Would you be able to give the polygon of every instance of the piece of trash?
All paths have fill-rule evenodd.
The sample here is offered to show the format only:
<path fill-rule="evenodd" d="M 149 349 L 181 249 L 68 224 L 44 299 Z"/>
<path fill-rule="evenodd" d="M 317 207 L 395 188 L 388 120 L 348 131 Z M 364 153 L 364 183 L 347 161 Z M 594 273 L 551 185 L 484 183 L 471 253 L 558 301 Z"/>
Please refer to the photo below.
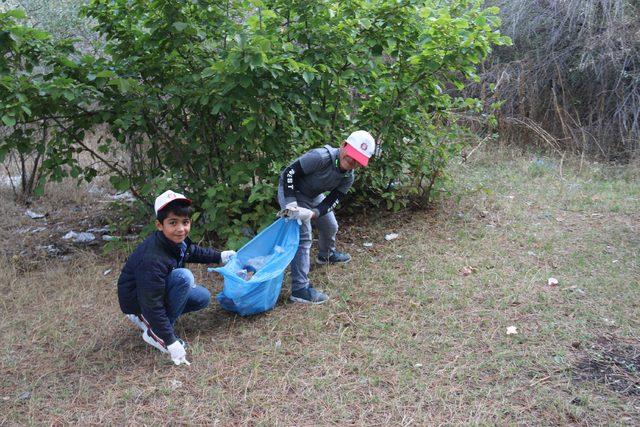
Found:
<path fill-rule="evenodd" d="M 602 318 L 602 319 L 607 326 L 614 326 L 615 324 L 615 320 L 611 319 L 604 317 L 606 318 Z"/>
<path fill-rule="evenodd" d="M 279 348 L 283 345 L 282 344 L 281 340 L 277 340 L 275 343 L 275 348 Z"/>
<path fill-rule="evenodd" d="M 244 280 L 249 281 L 253 276 L 256 272 L 256 270 L 252 265 L 246 264 L 248 265 L 244 265 L 242 269 L 236 272 L 236 274 Z"/>
<path fill-rule="evenodd" d="M 102 236 L 102 240 L 105 241 L 116 241 L 120 240 L 120 238 L 116 236 L 106 235 L 106 234 Z"/>
<path fill-rule="evenodd" d="M 517 327 L 515 326 L 510 326 L 508 327 L 507 328 L 507 335 L 513 335 L 518 334 Z"/>
<path fill-rule="evenodd" d="M 420 363 L 416 363 L 414 366 L 414 367 L 419 368 L 420 368 L 424 365 Z"/>
<path fill-rule="evenodd" d="M 107 226 L 99 228 L 91 228 L 85 231 L 92 233 L 106 233 L 110 231 L 110 228 Z"/>
<path fill-rule="evenodd" d="M 613 260 L 612 263 L 616 263 L 620 261 L 617 259 L 615 260 Z"/>
<path fill-rule="evenodd" d="M 85 243 L 88 242 L 95 240 L 95 235 L 91 233 L 83 232 L 77 233 L 73 231 L 69 231 L 66 235 L 61 238 L 67 240 L 71 239 L 75 242 Z"/>
<path fill-rule="evenodd" d="M 371 242 L 364 242 L 363 245 L 365 247 L 372 247 L 373 245 L 373 243 Z"/>
<path fill-rule="evenodd" d="M 401 259 L 403 258 L 403 255 L 396 255 L 396 258 Z"/>
<path fill-rule="evenodd" d="M 550 277 L 548 280 L 548 286 L 557 286 L 559 283 L 557 279 L 553 277 Z"/>
<path fill-rule="evenodd" d="M 459 270 L 459 274 L 463 276 L 468 276 L 475 272 L 476 270 L 477 269 L 471 266 L 464 266 Z"/>
<path fill-rule="evenodd" d="M 102 273 L 104 277 L 105 276 L 109 274 L 110 272 L 111 274 L 112 269 L 108 269 L 106 270 Z"/>
<path fill-rule="evenodd" d="M 33 219 L 40 219 L 45 217 L 47 215 L 45 214 L 37 213 L 31 210 L 28 210 L 24 213 L 28 216 Z"/>
<path fill-rule="evenodd" d="M 252 269 L 253 267 L 253 272 L 257 272 L 256 271 L 261 269 L 270 261 L 273 256 L 274 255 L 266 255 L 264 256 L 258 256 L 248 259 L 245 267 L 249 265 Z"/>
<path fill-rule="evenodd" d="M 60 253 L 62 251 L 61 250 L 53 245 L 40 245 L 35 247 L 37 248 L 35 249 L 44 250 L 51 254 L 55 255 Z"/>
<path fill-rule="evenodd" d="M 128 191 L 122 193 L 118 193 L 110 197 L 114 200 L 130 201 L 134 201 L 137 199 Z"/>
<path fill-rule="evenodd" d="M 527 254 L 531 256 L 536 256 L 535 252 L 531 251 L 528 251 Z"/>
<path fill-rule="evenodd" d="M 386 235 L 385 236 L 385 240 L 390 241 L 398 238 L 400 236 L 396 233 L 391 233 Z"/>
<path fill-rule="evenodd" d="M 18 396 L 18 400 L 26 400 L 30 398 L 31 396 L 31 392 L 29 391 L 25 391 Z"/>

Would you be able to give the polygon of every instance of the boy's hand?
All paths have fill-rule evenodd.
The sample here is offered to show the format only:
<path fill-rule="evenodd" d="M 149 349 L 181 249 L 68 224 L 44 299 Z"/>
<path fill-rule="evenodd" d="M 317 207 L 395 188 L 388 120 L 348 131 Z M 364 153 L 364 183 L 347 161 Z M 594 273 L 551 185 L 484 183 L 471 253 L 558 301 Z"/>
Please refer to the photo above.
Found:
<path fill-rule="evenodd" d="M 235 256 L 236 256 L 236 251 L 230 250 L 226 251 L 221 252 L 221 262 L 224 264 L 228 263 L 231 258 Z"/>
<path fill-rule="evenodd" d="M 171 358 L 175 365 L 179 365 L 183 363 L 187 365 L 190 365 L 186 358 L 186 352 L 183 346 L 177 339 L 175 342 L 167 347 Z"/>
<path fill-rule="evenodd" d="M 303 207 L 298 207 L 294 214 L 294 218 L 300 221 L 308 221 L 312 219 L 314 214 L 315 213 L 311 210 Z"/>

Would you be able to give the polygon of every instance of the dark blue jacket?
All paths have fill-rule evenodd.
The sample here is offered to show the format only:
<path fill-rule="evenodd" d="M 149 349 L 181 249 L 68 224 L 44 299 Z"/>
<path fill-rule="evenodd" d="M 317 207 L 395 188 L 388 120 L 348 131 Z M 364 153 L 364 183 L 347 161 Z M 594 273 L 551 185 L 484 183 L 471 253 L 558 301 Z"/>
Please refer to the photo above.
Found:
<path fill-rule="evenodd" d="M 167 316 L 165 304 L 165 282 L 171 271 L 177 268 L 183 268 L 186 262 L 203 263 L 221 263 L 221 253 L 213 249 L 203 248 L 193 244 L 189 238 L 185 240 L 187 247 L 184 260 L 180 262 L 180 247 L 167 239 L 161 231 L 156 231 L 139 244 L 127 260 L 123 268 L 118 281 L 118 296 L 121 309 L 125 314 L 142 314 L 150 324 L 154 333 L 164 340 L 166 346 L 170 345 L 177 340 L 172 326 Z"/>

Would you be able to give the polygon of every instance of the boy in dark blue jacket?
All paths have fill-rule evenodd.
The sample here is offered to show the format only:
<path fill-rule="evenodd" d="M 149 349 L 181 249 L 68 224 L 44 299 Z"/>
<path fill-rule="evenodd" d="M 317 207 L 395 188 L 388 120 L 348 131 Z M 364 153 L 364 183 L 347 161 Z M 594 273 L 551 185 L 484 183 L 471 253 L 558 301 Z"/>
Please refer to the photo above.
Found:
<path fill-rule="evenodd" d="M 168 354 L 176 365 L 183 363 L 189 364 L 186 358 L 185 343 L 176 337 L 174 330 L 174 323 L 180 315 L 205 308 L 210 303 L 210 292 L 202 286 L 195 284 L 194 277 L 190 270 L 184 268 L 186 262 L 205 263 L 226 263 L 235 254 L 234 250 L 219 252 L 213 249 L 202 248 L 192 243 L 188 236 L 191 224 L 190 217 L 191 201 L 183 195 L 172 191 L 167 191 L 155 199 L 156 225 L 157 231 L 140 243 L 126 261 L 118 281 L 118 295 L 120 306 L 126 317 L 143 331 L 142 336 L 145 342 Z"/>

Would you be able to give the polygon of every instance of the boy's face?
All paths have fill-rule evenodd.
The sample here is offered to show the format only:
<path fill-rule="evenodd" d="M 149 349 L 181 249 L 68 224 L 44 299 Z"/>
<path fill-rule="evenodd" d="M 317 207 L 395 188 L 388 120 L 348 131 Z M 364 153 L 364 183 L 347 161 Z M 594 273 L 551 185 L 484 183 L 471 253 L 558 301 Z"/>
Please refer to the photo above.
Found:
<path fill-rule="evenodd" d="M 342 146 L 339 153 L 339 158 L 340 168 L 343 170 L 352 170 L 363 166 L 354 159 L 348 155 L 346 153 L 344 148 L 347 143 L 343 142 Z"/>
<path fill-rule="evenodd" d="M 182 243 L 188 235 L 190 231 L 191 221 L 189 217 L 185 216 L 179 216 L 172 212 L 164 219 L 162 223 L 156 220 L 156 228 L 164 234 L 167 239 L 176 244 Z"/>

